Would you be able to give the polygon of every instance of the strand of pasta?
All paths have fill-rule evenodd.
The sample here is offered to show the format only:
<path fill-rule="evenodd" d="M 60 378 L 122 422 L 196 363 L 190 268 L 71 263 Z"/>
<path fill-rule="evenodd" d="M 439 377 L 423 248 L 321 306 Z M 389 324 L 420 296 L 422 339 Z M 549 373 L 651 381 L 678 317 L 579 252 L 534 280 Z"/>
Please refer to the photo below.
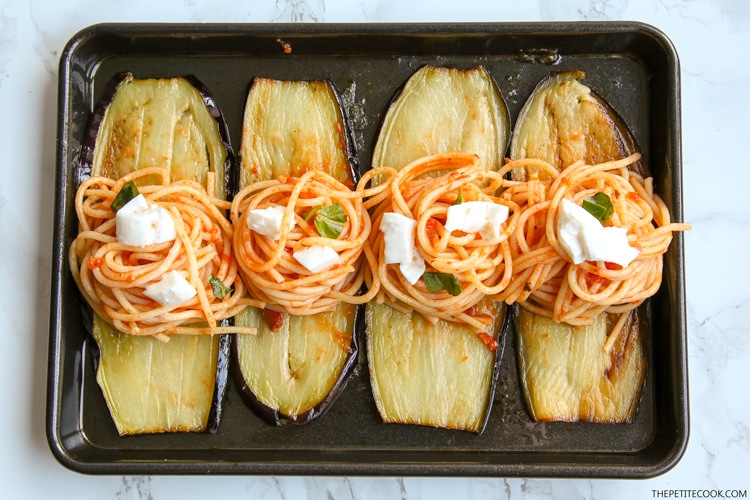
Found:
<path fill-rule="evenodd" d="M 509 238 L 515 227 L 519 209 L 515 202 L 499 199 L 493 195 L 507 182 L 502 173 L 484 169 L 476 156 L 463 153 L 444 153 L 421 158 L 400 169 L 389 181 L 389 197 L 383 198 L 372 213 L 373 229 L 370 238 L 370 245 L 377 258 L 377 265 L 372 266 L 367 280 L 379 278 L 381 288 L 376 300 L 379 304 L 384 302 L 401 311 L 416 310 L 434 325 L 440 319 L 452 322 L 465 323 L 481 331 L 491 322 L 490 318 L 475 316 L 467 312 L 486 295 L 497 293 L 506 287 L 510 280 L 512 272 Z M 378 231 L 383 215 L 388 212 L 395 212 L 417 221 L 416 238 L 416 249 L 425 260 L 428 271 L 450 273 L 461 283 L 461 292 L 455 297 L 444 291 L 431 292 L 422 279 L 412 285 L 403 277 L 396 264 L 384 264 L 385 245 L 382 231 Z M 483 239 L 477 234 L 446 230 L 447 209 L 457 200 L 459 190 L 464 201 L 490 201 L 508 206 L 512 214 L 498 237 L 489 241 Z"/>
<path fill-rule="evenodd" d="M 102 177 L 92 177 L 83 182 L 76 193 L 75 204 L 79 222 L 79 232 L 69 250 L 69 264 L 73 277 L 86 300 L 96 313 L 119 330 L 134 335 L 151 335 L 166 342 L 172 334 L 254 333 L 254 329 L 221 325 L 221 321 L 232 317 L 249 305 L 262 305 L 260 301 L 244 298 L 244 286 L 238 274 L 231 244 L 233 228 L 221 211 L 230 207 L 228 202 L 210 197 L 200 184 L 192 181 L 170 182 L 166 171 L 158 168 L 148 168 L 131 173 L 116 181 Z M 150 205 L 155 204 L 167 210 L 175 224 L 177 238 L 173 241 L 140 247 L 129 246 L 117 241 L 115 215 L 110 206 L 125 182 L 146 180 L 153 183 L 138 187 Z M 164 274 L 173 270 L 179 271 L 196 290 L 197 296 L 175 307 L 163 306 L 144 295 L 145 287 L 159 281 Z M 222 299 L 216 298 L 208 281 L 212 275 L 226 287 L 234 290 Z"/>
<path fill-rule="evenodd" d="M 366 189 L 367 184 L 374 175 L 390 175 L 393 169 L 376 169 L 367 173 L 353 190 L 323 171 L 310 171 L 298 178 L 285 176 L 275 180 L 257 182 L 243 188 L 234 198 L 231 209 L 231 218 L 236 228 L 233 243 L 238 258 L 241 274 L 251 294 L 265 302 L 267 308 L 297 315 L 307 315 L 332 310 L 341 301 L 353 304 L 362 304 L 371 300 L 378 292 L 379 281 L 371 282 L 368 292 L 360 294 L 366 270 L 374 264 L 376 258 L 367 244 L 371 229 L 371 223 L 367 208 L 374 202 L 365 198 L 381 199 L 387 185 Z M 319 206 L 329 206 L 337 203 L 347 217 L 341 233 L 336 239 L 320 236 L 313 223 L 304 219 L 307 212 Z M 267 208 L 272 206 L 285 206 L 279 238 L 274 240 L 249 229 L 246 221 L 251 210 Z M 294 259 L 292 253 L 313 245 L 324 245 L 333 248 L 339 255 L 339 263 L 325 271 L 314 274 Z M 288 227 L 293 217 L 295 224 L 293 228 Z"/>

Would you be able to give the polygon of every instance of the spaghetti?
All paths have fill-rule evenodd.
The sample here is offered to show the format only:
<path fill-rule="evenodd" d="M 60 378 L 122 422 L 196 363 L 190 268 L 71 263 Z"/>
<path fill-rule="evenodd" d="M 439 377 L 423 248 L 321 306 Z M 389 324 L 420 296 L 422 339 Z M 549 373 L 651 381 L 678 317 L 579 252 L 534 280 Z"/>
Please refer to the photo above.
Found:
<path fill-rule="evenodd" d="M 367 209 L 373 202 L 366 202 L 365 197 L 381 195 L 373 200 L 379 200 L 386 186 L 380 186 L 366 191 L 364 187 L 373 175 L 388 173 L 382 170 L 369 171 L 354 190 L 322 171 L 309 171 L 299 177 L 282 176 L 274 180 L 256 182 L 245 187 L 235 196 L 231 208 L 231 218 L 236 228 L 233 243 L 243 278 L 251 295 L 263 301 L 268 309 L 296 315 L 307 315 L 333 310 L 339 302 L 359 304 L 368 302 L 378 291 L 379 283 L 372 283 L 367 294 L 359 294 L 364 279 L 363 260 L 367 260 L 370 266 L 374 265 L 374 256 L 366 243 L 372 228 Z M 274 207 L 284 207 L 277 240 L 248 227 L 248 218 L 253 210 L 261 210 Z M 295 253 L 315 246 L 328 247 L 338 253 L 338 263 L 320 272 L 312 272 L 294 257 Z M 340 233 L 334 238 L 322 236 L 313 221 L 319 209 L 338 205 L 346 218 Z"/>
<path fill-rule="evenodd" d="M 485 169 L 476 155 L 455 152 L 428 156 L 415 160 L 390 178 L 388 192 L 389 196 L 381 201 L 372 215 L 374 228 L 380 228 L 384 213 L 393 212 L 416 220 L 416 250 L 424 259 L 427 272 L 444 273 L 453 277 L 460 283 L 460 292 L 454 295 L 445 290 L 431 291 L 423 278 L 411 285 L 396 265 L 384 263 L 385 243 L 382 230 L 374 230 L 370 237 L 370 245 L 377 258 L 377 265 L 369 272 L 368 281 L 378 279 L 383 286 L 377 296 L 378 303 L 386 303 L 403 312 L 415 309 L 434 325 L 439 320 L 467 324 L 479 330 L 491 324 L 492 318 L 472 315 L 471 310 L 484 296 L 500 293 L 509 283 L 512 275 L 511 254 L 509 239 L 515 228 L 520 206 L 515 201 L 496 197 L 495 193 L 508 182 L 503 177 L 506 170 L 498 172 Z M 449 206 L 469 201 L 484 201 L 507 206 L 511 215 L 501 226 L 496 236 L 488 240 L 476 232 L 452 231 L 445 229 Z"/>
<path fill-rule="evenodd" d="M 535 174 L 527 182 L 515 182 L 500 195 L 504 199 L 511 200 L 523 207 L 510 243 L 514 275 L 505 289 L 494 297 L 509 304 L 517 302 L 530 311 L 572 325 L 589 325 L 602 312 L 627 314 L 656 292 L 661 284 L 663 256 L 671 241 L 673 232 L 689 230 L 691 225 L 672 222 L 666 205 L 654 191 L 652 180 L 627 169 L 642 156 L 636 153 L 624 159 L 589 166 L 580 160 L 558 173 L 554 167 L 540 160 L 521 159 L 508 163 L 504 169 L 533 165 L 550 173 L 553 179 L 542 181 Z M 639 250 L 639 255 L 625 267 L 606 262 L 585 261 L 575 266 L 561 246 L 556 227 L 561 200 L 565 198 L 581 205 L 584 199 L 603 192 L 610 198 L 614 212 L 605 224 L 627 229 L 628 244 Z M 608 340 L 610 346 L 625 320 L 623 315 Z"/>
<path fill-rule="evenodd" d="M 255 333 L 253 329 L 220 325 L 222 320 L 232 317 L 249 305 L 263 305 L 258 301 L 243 298 L 244 286 L 238 275 L 231 244 L 233 228 L 222 213 L 230 203 L 209 196 L 199 183 L 192 181 L 170 182 L 166 170 L 149 167 L 124 176 L 117 181 L 104 177 L 92 177 L 83 182 L 76 193 L 75 206 L 79 222 L 79 233 L 69 249 L 69 265 L 74 278 L 85 299 L 97 314 L 121 331 L 132 335 L 152 335 L 165 342 L 173 334 Z M 124 184 L 131 181 L 143 184 L 139 190 L 149 203 L 167 210 L 174 223 L 177 236 L 174 240 L 140 247 L 127 245 L 118 241 L 116 234 L 116 216 L 110 206 Z M 159 282 L 163 276 L 172 271 L 178 271 L 197 292 L 194 297 L 176 306 L 163 306 L 144 294 L 146 286 Z M 216 298 L 210 280 L 221 283 L 227 292 L 222 299 Z M 209 174 L 209 189 L 213 182 L 213 174 Z"/>

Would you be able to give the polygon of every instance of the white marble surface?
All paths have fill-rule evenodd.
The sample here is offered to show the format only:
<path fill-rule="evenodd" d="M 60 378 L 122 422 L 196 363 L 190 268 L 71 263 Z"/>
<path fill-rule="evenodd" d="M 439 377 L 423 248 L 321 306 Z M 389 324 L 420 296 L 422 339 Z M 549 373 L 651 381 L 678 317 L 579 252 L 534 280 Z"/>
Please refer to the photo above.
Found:
<path fill-rule="evenodd" d="M 5 280 L 0 303 L 4 348 L 0 349 L 0 376 L 4 406 L 0 414 L 0 497 L 9 498 L 233 498 L 404 498 L 498 499 L 503 498 L 656 498 L 654 490 L 709 490 L 750 489 L 750 402 L 747 379 L 750 374 L 750 295 L 747 249 L 750 245 L 750 210 L 746 204 L 750 178 L 743 149 L 748 143 L 750 104 L 745 96 L 750 74 L 746 51 L 750 45 L 750 3 L 745 0 L 619 0 L 533 1 L 470 0 L 444 3 L 431 0 L 295 0 L 220 2 L 197 0 L 60 1 L 0 0 L 0 171 L 0 274 Z M 686 237 L 691 433 L 686 455 L 673 470 L 651 481 L 441 478 L 210 477 L 92 477 L 70 472 L 57 463 L 48 449 L 44 428 L 54 180 L 57 66 L 61 50 L 72 35 L 90 24 L 109 21 L 214 22 L 552 21 L 557 20 L 640 20 L 657 26 L 672 39 L 682 60 L 685 218 L 695 227 Z"/>

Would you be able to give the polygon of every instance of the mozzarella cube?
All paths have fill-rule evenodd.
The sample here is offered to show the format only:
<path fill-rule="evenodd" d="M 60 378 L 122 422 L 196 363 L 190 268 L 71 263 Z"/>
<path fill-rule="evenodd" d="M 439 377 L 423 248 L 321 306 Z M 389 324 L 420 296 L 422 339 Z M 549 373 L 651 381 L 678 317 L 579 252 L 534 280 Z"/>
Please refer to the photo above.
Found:
<path fill-rule="evenodd" d="M 156 205 L 150 206 L 142 194 L 139 194 L 116 212 L 116 235 L 118 240 L 125 245 L 143 247 L 149 245 L 176 240 L 176 232 L 173 219 L 167 210 Z"/>
<path fill-rule="evenodd" d="M 416 283 L 424 273 L 426 268 L 425 262 L 421 254 L 417 251 L 415 251 L 410 262 L 406 263 L 399 263 L 399 270 L 406 280 L 412 285 Z"/>
<path fill-rule="evenodd" d="M 380 226 L 380 230 L 384 233 L 385 251 L 385 264 L 394 264 L 396 263 L 408 265 L 412 262 L 415 251 L 415 236 L 417 224 L 416 220 L 394 212 L 385 212 L 382 217 Z"/>
<path fill-rule="evenodd" d="M 599 261 L 612 262 L 624 267 L 628 265 L 639 255 L 639 251 L 629 245 L 627 238 L 627 229 L 615 227 L 605 227 L 591 214 L 582 207 L 567 199 L 562 199 L 558 214 L 557 230 L 560 243 L 575 265 L 587 261 Z"/>
<path fill-rule="evenodd" d="M 394 212 L 386 212 L 381 219 L 380 229 L 384 234 L 384 241 L 385 245 L 384 256 L 386 264 L 399 264 L 399 270 L 411 285 L 415 284 L 423 274 L 426 268 L 424 259 L 415 247 L 415 236 L 417 224 L 416 220 Z"/>
<path fill-rule="evenodd" d="M 624 267 L 630 264 L 640 253 L 637 249 L 629 245 L 626 229 L 617 227 L 602 227 L 592 238 L 588 234 L 588 230 L 584 230 L 584 240 L 586 241 L 588 260 L 612 262 Z"/>
<path fill-rule="evenodd" d="M 275 241 L 280 238 L 281 230 L 281 226 L 285 210 L 285 206 L 276 205 L 262 209 L 251 209 L 246 219 L 247 226 L 252 230 L 260 234 L 270 237 Z M 295 227 L 296 223 L 294 214 L 290 219 L 288 227 L 290 231 Z"/>
<path fill-rule="evenodd" d="M 509 210 L 507 206 L 496 203 L 484 201 L 472 201 L 453 205 L 448 208 L 445 229 L 449 231 L 459 230 L 468 233 L 474 233 L 479 232 L 484 240 L 490 240 L 498 238 L 502 232 L 502 223 L 506 221 L 509 215 Z"/>
<path fill-rule="evenodd" d="M 159 282 L 146 286 L 144 293 L 146 296 L 166 307 L 175 307 L 194 297 L 197 293 L 194 287 L 176 270 L 172 270 L 164 275 Z"/>
<path fill-rule="evenodd" d="M 329 246 L 319 245 L 314 245 L 292 253 L 295 259 L 312 273 L 318 273 L 329 269 L 339 262 L 339 256 L 337 252 Z"/>

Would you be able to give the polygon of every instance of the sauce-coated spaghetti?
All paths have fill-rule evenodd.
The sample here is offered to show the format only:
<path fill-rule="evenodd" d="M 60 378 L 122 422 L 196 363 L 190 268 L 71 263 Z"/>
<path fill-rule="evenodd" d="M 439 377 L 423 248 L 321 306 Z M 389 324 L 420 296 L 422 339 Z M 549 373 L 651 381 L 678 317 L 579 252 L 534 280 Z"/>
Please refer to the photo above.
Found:
<path fill-rule="evenodd" d="M 516 302 L 531 311 L 571 325 L 588 325 L 600 312 L 626 313 L 637 307 L 656 292 L 661 284 L 663 256 L 672 240 L 672 232 L 690 230 L 689 224 L 672 223 L 667 207 L 653 189 L 652 180 L 629 170 L 628 166 L 641 159 L 639 153 L 622 160 L 593 165 L 578 161 L 558 173 L 554 167 L 540 160 L 520 159 L 507 164 L 505 168 L 515 168 L 533 165 L 552 173 L 552 180 L 540 181 L 537 175 L 525 182 L 515 182 L 502 194 L 502 198 L 512 200 L 522 206 L 519 222 L 510 240 L 513 263 L 513 276 L 505 290 L 494 297 L 509 304 Z M 614 209 L 610 219 L 604 224 L 627 229 L 628 244 L 641 252 L 629 265 L 622 267 L 612 263 L 586 261 L 575 266 L 562 247 L 557 232 L 558 211 L 563 197 L 581 205 L 584 199 L 599 192 L 607 194 Z"/>
<path fill-rule="evenodd" d="M 299 177 L 283 176 L 278 179 L 258 182 L 246 186 L 234 198 L 231 211 L 231 219 L 235 226 L 234 246 L 243 278 L 251 295 L 265 302 L 268 309 L 296 315 L 307 315 L 333 310 L 340 301 L 355 304 L 367 303 L 377 292 L 378 284 L 374 284 L 366 294 L 359 294 L 364 278 L 362 270 L 363 256 L 372 264 L 374 257 L 366 244 L 371 231 L 371 223 L 365 197 L 384 191 L 385 185 L 368 191 L 363 188 L 375 172 L 368 173 L 354 190 L 322 171 L 310 171 Z M 316 246 L 331 247 L 338 255 L 338 262 L 330 268 L 313 273 L 294 257 L 295 252 Z M 262 234 L 248 227 L 247 220 L 252 210 L 264 210 L 273 207 L 284 207 L 278 238 Z M 316 211 L 338 205 L 345 217 L 341 232 L 334 238 L 321 235 L 314 222 Z"/>
<path fill-rule="evenodd" d="M 374 229 L 369 239 L 378 264 L 371 271 L 368 282 L 377 278 L 382 284 L 376 301 L 386 303 L 403 312 L 413 310 L 420 313 L 433 324 L 440 320 L 467 324 L 481 330 L 491 322 L 491 318 L 472 315 L 471 310 L 484 296 L 496 294 L 504 290 L 510 281 L 512 273 L 509 239 L 515 228 L 519 207 L 515 201 L 499 198 L 494 195 L 506 182 L 503 178 L 505 169 L 499 172 L 485 169 L 475 155 L 455 152 L 428 156 L 414 161 L 393 175 L 388 182 L 387 197 L 381 201 L 372 214 Z M 385 245 L 383 232 L 379 230 L 384 213 L 394 212 L 416 220 L 416 250 L 424 259 L 427 272 L 443 273 L 455 277 L 460 284 L 460 293 L 453 295 L 445 290 L 431 291 L 423 278 L 412 284 L 402 275 L 397 264 L 386 264 L 384 259 Z M 477 232 L 450 231 L 445 228 L 448 210 L 452 205 L 472 201 L 490 202 L 508 206 L 510 215 L 493 238 L 487 240 Z"/>
<path fill-rule="evenodd" d="M 233 228 L 223 214 L 230 203 L 209 196 L 201 185 L 193 181 L 170 182 L 167 171 L 159 168 L 148 168 L 131 173 L 116 181 L 105 177 L 92 177 L 83 182 L 76 193 L 75 206 L 79 222 L 79 233 L 69 249 L 69 265 L 75 281 L 86 300 L 97 314 L 123 332 L 135 335 L 152 335 L 166 342 L 172 334 L 254 333 L 253 329 L 222 326 L 220 322 L 235 315 L 249 305 L 263 305 L 257 301 L 243 298 L 244 286 L 239 278 L 232 248 Z M 139 191 L 148 201 L 168 211 L 174 223 L 177 236 L 174 240 L 140 247 L 127 245 L 117 240 L 116 217 L 110 206 L 123 185 L 130 181 L 140 181 Z M 176 306 L 166 307 L 143 294 L 146 286 L 160 281 L 165 274 L 172 271 L 180 273 L 197 292 L 193 298 Z M 216 297 L 209 279 L 220 281 L 228 291 L 222 300 Z M 214 177 L 209 173 L 209 192 Z"/>

